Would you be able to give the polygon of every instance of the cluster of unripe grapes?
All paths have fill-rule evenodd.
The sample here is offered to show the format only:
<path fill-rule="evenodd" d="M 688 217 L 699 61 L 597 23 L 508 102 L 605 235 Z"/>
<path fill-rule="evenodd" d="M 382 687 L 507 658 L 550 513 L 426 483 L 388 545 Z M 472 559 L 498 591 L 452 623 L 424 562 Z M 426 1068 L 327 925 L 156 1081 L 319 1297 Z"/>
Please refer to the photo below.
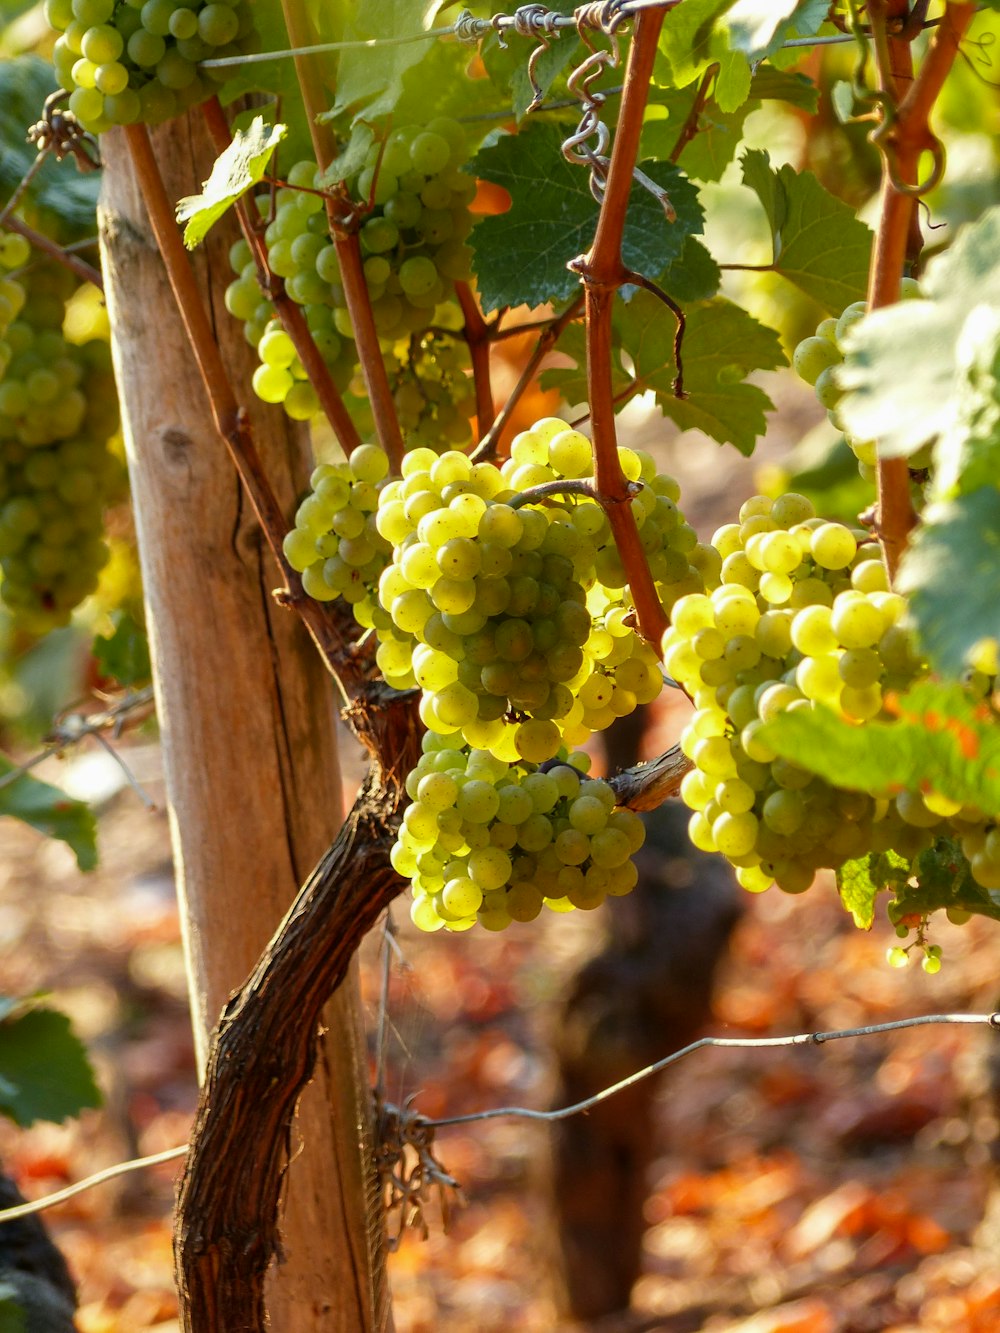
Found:
<path fill-rule="evenodd" d="M 397 414 L 408 449 L 422 447 L 441 452 L 448 448 L 463 448 L 471 442 L 471 419 L 476 410 L 468 348 L 463 339 L 428 331 L 421 336 L 415 335 L 407 341 L 395 343 L 384 355 Z"/>
<path fill-rule="evenodd" d="M 864 532 L 817 518 L 807 498 L 789 493 L 773 501 L 760 495 L 743 504 L 739 523 L 722 527 L 712 539 L 722 558 L 721 583 L 709 593 L 690 595 L 676 603 L 663 643 L 665 668 L 687 690 L 697 709 L 681 736 L 681 747 L 695 767 L 684 778 L 680 794 L 691 810 L 690 836 L 697 847 L 722 853 L 735 865 L 740 883 L 755 892 L 775 884 L 791 894 L 807 890 L 819 867 L 836 868 L 871 851 L 894 850 L 911 861 L 942 835 L 960 839 L 975 879 L 985 887 L 1000 885 L 1000 835 L 980 813 L 936 793 L 843 791 L 774 753 L 766 741 L 765 725 L 784 711 L 824 706 L 855 723 L 889 719 L 883 708 L 888 691 L 903 691 L 926 673 L 905 623 L 906 600 L 890 591 L 878 547 Z"/>
<path fill-rule="evenodd" d="M 108 553 L 102 538 L 104 507 L 123 481 L 123 465 L 107 447 L 118 426 L 117 400 L 107 342 L 84 327 L 80 342 L 69 342 L 62 331 L 67 304 L 77 284 L 64 267 L 39 263 L 23 274 L 19 282 L 0 282 L 0 310 L 18 286 L 25 300 L 5 330 L 0 370 L 0 596 L 19 621 L 34 631 L 66 623 L 73 608 L 94 589 Z"/>
<path fill-rule="evenodd" d="M 200 71 L 199 63 L 210 58 L 238 55 L 245 50 L 252 31 L 251 8 L 240 0 L 230 4 L 225 0 L 45 0 L 45 14 L 50 26 L 61 34 L 54 44 L 53 60 L 59 84 L 70 92 L 69 107 L 85 130 L 99 134 L 114 125 L 159 123 L 208 98 L 215 90 L 214 71 Z"/>
<path fill-rule="evenodd" d="M 394 868 L 412 880 L 411 918 L 420 929 L 462 931 L 478 923 L 490 930 L 502 930 L 513 921 L 532 921 L 544 906 L 554 911 L 597 908 L 609 896 L 623 896 L 635 886 L 638 874 L 631 858 L 644 842 L 644 824 L 632 810 L 618 807 L 610 784 L 584 776 L 590 759 L 585 754 L 561 752 L 558 761 L 543 765 L 504 762 L 488 751 L 467 747 L 459 736 L 425 733 L 423 755 L 405 782 L 411 800 L 390 855 Z"/>
<path fill-rule="evenodd" d="M 471 254 L 464 241 L 474 222 L 468 207 L 476 190 L 475 180 L 459 169 L 469 156 L 468 132 L 456 122 L 440 116 L 426 125 L 395 128 L 383 143 L 373 145 L 363 169 L 345 183 L 365 217 L 358 230 L 363 266 L 377 331 L 392 370 L 407 360 L 407 340 L 441 320 L 435 315 L 453 294 L 454 281 L 469 279 Z M 306 321 L 339 388 L 349 385 L 357 362 L 336 247 L 331 238 L 319 171 L 313 161 L 299 161 L 288 171 L 287 185 L 276 192 L 271 220 L 265 230 L 269 268 L 284 281 L 287 294 L 304 308 Z M 274 320 L 274 307 L 261 292 L 249 247 L 240 242 L 229 256 L 237 279 L 227 288 L 227 309 L 245 324 L 245 334 L 261 356 L 261 366 L 254 378 L 254 390 L 267 402 L 283 402 L 290 415 L 302 420 L 319 412 L 319 403 L 287 337 Z M 420 417 L 431 397 L 447 398 L 428 391 L 433 382 L 459 387 L 455 375 L 426 369 L 406 377 L 422 385 L 421 402 L 408 404 Z M 463 444 L 468 438 L 468 418 L 430 413 L 444 440 Z M 467 384 L 460 395 L 451 389 L 452 405 L 469 399 Z M 272 214 L 269 196 L 257 200 L 264 217 Z"/>
<path fill-rule="evenodd" d="M 377 661 L 388 683 L 401 688 L 418 684 L 423 691 L 420 713 L 426 726 L 441 735 L 460 733 L 468 745 L 488 750 L 505 762 L 543 763 L 657 696 L 663 684 L 655 653 L 634 631 L 631 603 L 605 514 L 591 494 L 549 494 L 532 503 L 531 487 L 553 481 L 581 482 L 591 465 L 590 441 L 558 420 L 547 418 L 514 439 L 510 459 L 499 468 L 454 451 L 438 456 L 420 449 L 404 457 L 402 478 L 388 483 L 380 493 L 377 528 L 393 548 L 392 562 L 380 576 Z M 687 558 L 696 545 L 667 492 L 676 490 L 670 478 L 658 478 L 651 458 L 621 449 L 624 470 L 635 479 L 634 509 L 641 534 L 669 592 L 703 586 L 701 574 Z"/>
<path fill-rule="evenodd" d="M 294 528 L 284 540 L 284 552 L 293 569 L 301 574 L 305 593 L 320 601 L 331 601 L 338 597 L 350 604 L 357 620 L 366 628 L 371 628 L 377 604 L 377 588 L 382 572 L 391 561 L 391 548 L 376 526 L 379 489 L 388 474 L 388 458 L 382 450 L 375 445 L 359 445 L 344 464 L 322 464 L 311 473 L 310 492 L 296 511 Z"/>
<path fill-rule="evenodd" d="M 9 327 L 22 311 L 26 300 L 24 285 L 10 273 L 19 269 L 30 259 L 30 245 L 24 238 L 14 232 L 0 232 L 0 377 L 4 374 L 14 354 L 11 344 L 7 337 Z"/>
<path fill-rule="evenodd" d="M 837 369 L 844 361 L 843 344 L 852 327 L 864 317 L 867 309 L 866 301 L 858 301 L 848 306 L 837 319 L 827 318 L 820 323 L 815 334 L 802 340 L 793 351 L 793 367 L 800 378 L 813 387 L 818 401 L 827 411 L 831 423 L 839 430 L 844 431 L 836 409 L 843 393 L 837 379 Z M 857 439 L 843 431 L 845 440 L 858 461 L 859 474 L 866 480 L 875 481 L 877 454 L 875 441 Z M 902 278 L 900 300 L 917 299 L 921 296 L 919 284 L 914 278 Z M 911 461 L 911 468 L 918 470 L 927 466 L 930 454 L 922 452 Z"/>

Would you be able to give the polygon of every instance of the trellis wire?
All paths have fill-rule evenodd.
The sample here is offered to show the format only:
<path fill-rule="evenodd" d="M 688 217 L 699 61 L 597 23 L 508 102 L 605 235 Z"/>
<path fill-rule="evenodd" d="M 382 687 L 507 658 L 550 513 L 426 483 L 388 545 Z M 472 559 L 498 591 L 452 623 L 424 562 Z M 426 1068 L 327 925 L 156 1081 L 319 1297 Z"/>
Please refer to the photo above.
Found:
<path fill-rule="evenodd" d="M 931 1014 L 854 1028 L 767 1038 L 702 1038 L 633 1074 L 588 1099 L 552 1112 L 520 1107 L 503 1107 L 451 1117 L 432 1119 L 413 1113 L 414 1125 L 426 1130 L 505 1117 L 513 1117 L 553 1122 L 586 1112 L 614 1095 L 659 1072 L 668 1066 L 705 1047 L 719 1047 L 729 1049 L 765 1049 L 800 1046 L 817 1046 L 833 1040 L 871 1036 L 920 1026 L 941 1025 L 987 1026 L 1000 1029 L 1000 1011 L 986 1014 Z M 43 1198 L 0 1211 L 0 1224 L 41 1211 L 116 1177 L 181 1157 L 188 1151 L 187 1144 L 154 1155 L 117 1164 Z"/>
<path fill-rule="evenodd" d="M 510 14 L 498 14 L 489 19 L 476 18 L 464 10 L 454 23 L 401 37 L 360 39 L 321 43 L 275 51 L 214 58 L 200 62 L 199 69 L 220 69 L 313 55 L 405 45 L 452 36 L 461 41 L 475 42 L 494 32 L 502 43 L 506 34 L 535 38 L 550 37 L 563 30 L 579 29 L 581 25 L 607 31 L 613 29 L 593 20 L 603 11 L 612 14 L 611 23 L 614 27 L 646 10 L 672 8 L 679 0 L 610 0 L 610 2 L 583 6 L 575 15 L 565 15 L 550 11 L 540 4 L 524 5 Z M 792 48 L 839 44 L 852 41 L 850 33 L 790 39 L 781 45 Z"/>

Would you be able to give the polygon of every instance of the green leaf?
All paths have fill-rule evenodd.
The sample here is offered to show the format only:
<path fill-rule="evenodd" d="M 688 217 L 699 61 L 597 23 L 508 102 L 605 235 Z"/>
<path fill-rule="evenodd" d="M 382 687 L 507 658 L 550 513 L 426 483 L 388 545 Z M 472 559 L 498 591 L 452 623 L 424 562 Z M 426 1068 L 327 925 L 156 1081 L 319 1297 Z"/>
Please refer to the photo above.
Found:
<path fill-rule="evenodd" d="M 87 805 L 71 798 L 54 786 L 25 774 L 0 788 L 0 816 L 10 816 L 21 820 L 45 835 L 64 841 L 74 851 L 80 871 L 92 870 L 97 864 L 96 821 Z M 16 768 L 5 756 L 0 756 L 0 778 Z"/>
<path fill-rule="evenodd" d="M 721 274 L 718 264 L 702 242 L 693 236 L 687 236 L 682 253 L 656 278 L 657 284 L 680 304 L 708 299 L 717 293 L 721 282 Z"/>
<path fill-rule="evenodd" d="M 819 93 L 815 83 L 803 73 L 780 70 L 769 63 L 761 63 L 755 69 L 751 83 L 750 94 L 751 99 L 780 100 L 805 111 L 811 115 L 815 114 L 818 106 Z"/>
<path fill-rule="evenodd" d="M 810 36 L 816 33 L 828 15 L 829 5 L 826 0 L 736 0 L 720 20 L 720 27 L 727 32 L 733 49 L 741 52 L 751 61 L 759 60 L 773 53 L 793 32 L 800 36 Z"/>
<path fill-rule="evenodd" d="M 337 64 L 335 115 L 349 111 L 356 122 L 361 115 L 368 121 L 392 113 L 402 93 L 404 76 L 411 67 L 419 63 L 438 39 L 412 40 L 431 28 L 443 0 L 342 0 L 332 11 L 344 21 L 338 29 L 338 38 L 347 41 L 373 41 L 373 46 L 341 51 Z"/>
<path fill-rule="evenodd" d="M 0 1333 L 28 1333 L 28 1329 L 25 1312 L 20 1302 L 17 1288 L 5 1281 L 0 1281 Z"/>
<path fill-rule="evenodd" d="M 110 636 L 95 636 L 92 646 L 92 653 L 99 671 L 103 677 L 110 678 L 125 686 L 147 683 L 151 678 L 151 668 L 148 639 L 144 628 L 126 611 L 119 610 L 110 615 L 115 629 Z"/>
<path fill-rule="evenodd" d="M 897 922 L 905 917 L 917 915 L 925 916 L 939 910 L 951 908 L 983 916 L 993 920 L 1000 920 L 1000 892 L 983 888 L 972 877 L 969 863 L 957 842 L 947 838 L 938 838 L 934 844 L 919 855 L 913 867 L 913 874 L 917 882 L 900 884 L 888 909 L 890 921 Z"/>
<path fill-rule="evenodd" d="M 874 922 L 875 900 L 878 893 L 888 886 L 904 884 L 910 873 L 909 861 L 890 850 L 885 852 L 873 853 L 846 863 L 836 872 L 837 886 L 844 906 L 851 914 L 858 929 L 870 930 Z"/>
<path fill-rule="evenodd" d="M 741 158 L 744 183 L 757 194 L 766 213 L 772 234 L 774 269 L 831 314 L 839 314 L 847 305 L 865 296 L 873 233 L 850 208 L 825 189 L 811 172 L 797 172 L 787 163 L 774 173 L 766 150 L 747 150 Z"/>
<path fill-rule="evenodd" d="M 1000 492 L 993 486 L 986 486 L 956 499 L 931 505 L 924 511 L 922 524 L 913 535 L 898 575 L 898 590 L 909 595 L 911 616 L 922 646 L 935 670 L 954 677 L 962 672 L 968 651 L 986 637 L 1000 641 L 1000 598 L 997 594 L 1000 565 Z"/>
<path fill-rule="evenodd" d="M 237 129 L 231 143 L 215 161 L 209 179 L 204 182 L 202 194 L 182 198 L 176 206 L 177 221 L 187 223 L 184 233 L 184 245 L 191 250 L 200 243 L 217 220 L 248 190 L 261 180 L 275 148 L 285 135 L 286 127 L 282 124 L 267 126 L 262 116 L 257 116 L 245 133 Z"/>
<path fill-rule="evenodd" d="M 905 790 L 934 791 L 963 804 L 973 805 L 992 817 L 1000 813 L 1000 729 L 990 707 L 972 699 L 960 685 L 922 682 L 894 701 L 895 721 L 868 721 L 862 727 L 846 721 L 824 706 L 782 713 L 762 728 L 761 737 L 780 755 L 840 788 L 889 795 Z"/>
<path fill-rule="evenodd" d="M 84 1109 L 100 1106 L 102 1099 L 84 1046 L 72 1032 L 69 1019 L 63 1014 L 49 1008 L 35 1008 L 0 1021 L 0 1110 L 23 1128 L 42 1120 L 60 1123 Z"/>
<path fill-rule="evenodd" d="M 733 111 L 750 93 L 750 67 L 744 55 L 730 47 L 728 35 L 717 27 L 717 21 L 731 6 L 734 0 L 685 0 L 666 14 L 659 42 L 659 50 L 670 64 L 675 87 L 685 87 L 701 76 L 713 63 L 721 66 L 716 80 L 715 97 L 722 111 Z"/>
<path fill-rule="evenodd" d="M 852 82 L 845 80 L 839 80 L 833 84 L 831 92 L 831 102 L 838 121 L 842 124 L 846 124 L 853 118 L 855 106 L 854 88 Z"/>
<path fill-rule="evenodd" d="M 7 200 L 36 159 L 36 148 L 25 140 L 28 128 L 39 119 L 45 98 L 57 88 L 51 63 L 35 55 L 24 55 L 0 62 L 0 200 Z M 44 230 L 54 239 L 65 244 L 96 234 L 96 207 L 100 181 L 100 171 L 81 173 L 68 163 L 57 164 L 52 155 L 30 182 L 25 201 L 49 214 Z"/>
<path fill-rule="evenodd" d="M 599 209 L 589 190 L 587 169 L 568 163 L 561 153 L 562 133 L 556 126 L 536 124 L 516 135 L 504 135 L 478 153 L 469 171 L 506 189 L 512 198 L 509 212 L 482 219 L 470 236 L 481 300 L 486 313 L 502 306 L 568 300 L 579 289 L 579 279 L 566 268 L 567 263 L 590 247 Z M 642 170 L 667 191 L 678 218 L 668 223 L 660 203 L 638 183 L 633 184 L 622 243 L 624 264 L 646 277 L 654 277 L 682 252 L 687 235 L 702 231 L 703 217 L 696 190 L 678 168 L 669 163 L 642 163 Z"/>
<path fill-rule="evenodd" d="M 673 388 L 676 372 L 673 350 L 676 325 L 669 312 L 653 294 L 639 289 L 630 302 L 617 305 L 613 319 L 618 348 L 613 377 L 614 391 L 624 397 L 651 389 L 661 410 L 683 430 L 697 428 L 720 443 L 730 442 L 748 456 L 765 427 L 764 412 L 773 405 L 758 387 L 741 382 L 752 369 L 773 369 L 785 363 L 777 334 L 754 321 L 742 308 L 723 298 L 695 302 L 685 309 L 687 324 L 682 350 L 686 398 L 676 399 Z M 582 339 L 561 341 L 560 351 L 578 356 L 580 369 L 548 371 L 542 380 L 543 387 L 558 387 L 570 402 L 585 398 Z M 633 369 L 625 371 L 619 352 L 628 355 Z"/>
<path fill-rule="evenodd" d="M 757 101 L 746 100 L 733 112 L 724 113 L 713 98 L 709 98 L 698 118 L 696 134 L 684 146 L 676 162 L 688 176 L 704 181 L 718 181 L 735 154 L 742 137 L 743 125 L 746 116 L 760 105 Z M 671 160 L 680 134 L 690 112 L 695 93 L 690 90 L 654 90 L 640 143 L 640 155 L 659 161 Z"/>
<path fill-rule="evenodd" d="M 907 301 L 873 312 L 854 327 L 845 347 L 845 360 L 837 378 L 847 392 L 837 407 L 849 431 L 860 439 L 878 439 L 880 451 L 887 457 L 909 455 L 936 436 L 949 433 L 950 448 L 961 448 L 967 423 L 962 421 L 963 403 L 970 390 L 969 375 L 974 372 L 980 353 L 973 336 L 978 326 L 972 318 L 978 306 L 1000 311 L 1000 266 L 995 262 L 1000 249 L 1000 209 L 999 205 L 959 231 L 951 248 L 930 261 L 920 283 L 927 299 Z M 989 351 L 989 324 L 981 329 Z"/>

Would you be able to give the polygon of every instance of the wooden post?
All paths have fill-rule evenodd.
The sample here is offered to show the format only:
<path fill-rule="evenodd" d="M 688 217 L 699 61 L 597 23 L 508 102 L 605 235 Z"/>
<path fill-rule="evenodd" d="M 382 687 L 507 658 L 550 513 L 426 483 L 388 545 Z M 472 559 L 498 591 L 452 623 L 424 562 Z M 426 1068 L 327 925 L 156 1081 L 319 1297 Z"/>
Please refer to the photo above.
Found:
<path fill-rule="evenodd" d="M 335 834 L 343 813 L 330 680 L 296 617 L 273 603 L 277 573 L 213 423 L 119 134 L 102 136 L 105 171 L 100 220 L 106 287 L 144 581 L 199 1068 L 204 1066 L 208 1036 L 228 995 L 248 974 L 300 885 Z M 282 1233 L 284 1256 L 273 1275 L 267 1305 L 272 1328 L 297 1333 L 379 1333 L 389 1322 L 381 1233 L 374 1207 L 367 1077 L 355 977 L 328 1007 L 325 1042 L 296 1124 Z M 307 481 L 309 463 L 303 433 L 277 408 L 258 403 L 249 386 L 254 356 L 222 302 L 230 274 L 226 252 L 236 233 L 226 219 L 194 258 L 224 357 L 249 413 L 262 459 L 281 502 L 290 509 Z M 154 147 L 171 198 L 195 193 L 210 170 L 213 154 L 200 118 L 192 115 L 154 133 Z"/>

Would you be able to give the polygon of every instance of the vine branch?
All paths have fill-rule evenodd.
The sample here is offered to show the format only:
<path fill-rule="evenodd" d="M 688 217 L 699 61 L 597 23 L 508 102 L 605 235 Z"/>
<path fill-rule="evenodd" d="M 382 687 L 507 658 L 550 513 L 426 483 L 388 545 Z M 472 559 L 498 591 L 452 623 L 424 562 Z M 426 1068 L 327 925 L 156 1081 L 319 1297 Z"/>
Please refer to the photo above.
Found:
<path fill-rule="evenodd" d="M 244 194 L 236 202 L 235 207 L 241 230 L 253 256 L 262 290 L 274 304 L 276 314 L 289 337 L 315 391 L 332 430 L 346 457 L 362 442 L 361 437 L 312 335 L 301 307 L 288 296 L 282 279 L 271 271 L 265 242 L 251 212 L 252 204 Z M 216 96 L 201 105 L 203 116 L 217 153 L 221 154 L 231 143 L 230 128 L 221 104 Z"/>
<path fill-rule="evenodd" d="M 582 279 L 585 293 L 588 393 L 592 425 L 596 489 L 607 515 L 632 592 L 641 634 L 657 645 L 668 624 L 642 547 L 626 481 L 618 458 L 612 371 L 612 311 L 617 288 L 630 279 L 621 259 L 622 235 L 658 38 L 664 15 L 662 10 L 645 10 L 639 15 L 629 53 L 619 117 L 593 245 L 588 252 L 570 266 Z"/>
<path fill-rule="evenodd" d="M 491 380 L 490 347 L 491 329 L 484 319 L 468 283 L 455 282 L 456 296 L 464 315 L 464 337 L 469 349 L 472 365 L 478 432 L 482 436 L 494 419 L 494 407 Z"/>
<path fill-rule="evenodd" d="M 69 269 L 84 281 L 92 284 L 103 291 L 103 276 L 98 268 L 88 263 L 35 229 L 14 214 L 8 214 L 3 219 L 0 228 L 21 235 L 36 249 L 46 254 Z"/>
<path fill-rule="evenodd" d="M 261 464 L 247 415 L 238 402 L 220 352 L 191 263 L 177 226 L 146 126 L 139 124 L 122 127 L 149 220 L 208 400 L 213 422 L 233 461 L 286 585 L 277 600 L 297 611 L 331 672 L 338 677 L 350 662 L 345 636 L 335 618 L 318 602 L 304 594 L 300 576 L 289 566 L 282 545 L 289 526 Z"/>

